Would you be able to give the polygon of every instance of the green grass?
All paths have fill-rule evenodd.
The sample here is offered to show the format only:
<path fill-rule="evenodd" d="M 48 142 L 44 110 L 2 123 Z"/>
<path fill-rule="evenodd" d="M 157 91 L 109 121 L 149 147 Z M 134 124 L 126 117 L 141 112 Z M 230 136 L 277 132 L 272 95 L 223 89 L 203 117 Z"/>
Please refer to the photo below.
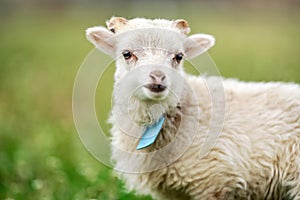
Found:
<path fill-rule="evenodd" d="M 80 142 L 73 122 L 71 106 L 72 100 L 72 89 L 77 70 L 87 54 L 93 47 L 85 40 L 84 31 L 87 27 L 104 23 L 109 16 L 118 14 L 109 10 L 74 10 L 63 12 L 22 12 L 12 14 L 1 19 L 0 42 L 0 170 L 0 199 L 98 199 L 119 200 L 152 199 L 148 197 L 138 197 L 131 193 L 126 193 L 122 183 L 113 176 L 111 169 L 104 166 L 93 158 L 84 148 Z M 216 36 L 217 45 L 209 52 L 224 77 L 234 77 L 249 81 L 287 81 L 300 82 L 300 64 L 299 55 L 300 39 L 299 14 L 291 11 L 281 11 L 235 12 L 225 9 L 211 10 L 194 10 L 184 13 L 170 14 L 169 18 L 186 18 L 192 27 L 192 33 L 201 32 L 210 33 Z M 110 107 L 110 98 L 114 68 L 110 67 L 102 81 L 107 82 L 106 87 L 98 88 L 96 99 L 103 99 L 103 104 L 97 106 L 97 112 L 100 123 L 107 133 L 109 126 L 105 123 Z M 154 16 L 167 17 L 167 13 L 156 13 L 148 16 Z M 121 15 L 133 15 L 120 10 Z"/>

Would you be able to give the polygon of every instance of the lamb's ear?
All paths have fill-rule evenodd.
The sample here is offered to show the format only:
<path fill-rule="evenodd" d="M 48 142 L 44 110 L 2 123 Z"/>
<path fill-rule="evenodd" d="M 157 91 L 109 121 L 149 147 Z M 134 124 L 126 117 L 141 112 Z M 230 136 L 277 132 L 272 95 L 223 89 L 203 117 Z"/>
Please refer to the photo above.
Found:
<path fill-rule="evenodd" d="M 100 26 L 96 27 L 92 27 L 87 29 L 86 32 L 86 36 L 88 40 L 92 43 L 99 49 L 103 52 L 109 55 L 114 56 L 114 42 L 113 38 L 114 34 L 105 28 Z"/>
<path fill-rule="evenodd" d="M 184 43 L 185 54 L 187 58 L 192 58 L 197 56 L 201 54 L 206 51 L 215 44 L 215 39 L 213 36 L 205 34 L 194 34 L 196 35 L 192 35 L 187 38 Z"/>

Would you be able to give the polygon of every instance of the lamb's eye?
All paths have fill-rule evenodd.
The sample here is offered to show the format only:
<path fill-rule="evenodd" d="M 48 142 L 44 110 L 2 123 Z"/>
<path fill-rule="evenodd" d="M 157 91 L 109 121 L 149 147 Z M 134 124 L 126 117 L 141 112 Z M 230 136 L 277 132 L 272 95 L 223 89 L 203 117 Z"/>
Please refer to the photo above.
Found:
<path fill-rule="evenodd" d="M 115 29 L 113 28 L 111 28 L 110 31 L 114 33 L 115 33 Z"/>
<path fill-rule="evenodd" d="M 184 53 L 179 53 L 174 56 L 176 57 L 174 57 L 177 62 L 180 63 L 181 59 L 182 60 L 184 55 L 182 54 Z"/>
<path fill-rule="evenodd" d="M 127 60 L 131 58 L 132 57 L 132 53 L 128 50 L 126 50 L 122 52 L 123 57 Z"/>

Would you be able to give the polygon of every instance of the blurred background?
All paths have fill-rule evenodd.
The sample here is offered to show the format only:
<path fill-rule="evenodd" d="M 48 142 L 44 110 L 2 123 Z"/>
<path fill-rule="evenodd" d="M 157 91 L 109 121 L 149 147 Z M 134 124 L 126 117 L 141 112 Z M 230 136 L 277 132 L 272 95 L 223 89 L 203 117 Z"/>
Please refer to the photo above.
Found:
<path fill-rule="evenodd" d="M 152 199 L 146 196 L 136 196 L 132 193 L 127 193 L 122 183 L 113 176 L 112 170 L 94 159 L 85 149 L 79 140 L 72 117 L 72 88 L 77 71 L 84 59 L 93 47 L 85 38 L 84 32 L 86 28 L 97 25 L 105 25 L 105 21 L 112 16 L 163 18 L 173 19 L 182 18 L 188 21 L 194 33 L 200 32 L 214 35 L 218 42 L 209 52 L 223 76 L 237 78 L 247 81 L 284 81 L 300 83 L 300 4 L 298 0 L 246 1 L 228 0 L 224 1 L 168 0 L 121 0 L 100 1 L 96 0 L 83 1 L 77 0 L 0 0 L 0 166 L 0 199 L 11 200 L 16 199 L 36 199 L 41 200 L 68 199 L 141 200 Z M 104 99 L 102 104 L 97 107 L 97 114 L 104 131 L 108 133 L 109 127 L 106 123 L 110 107 L 110 100 L 114 68 L 112 65 L 106 72 L 104 79 L 106 87 L 97 89 L 97 98 Z"/>

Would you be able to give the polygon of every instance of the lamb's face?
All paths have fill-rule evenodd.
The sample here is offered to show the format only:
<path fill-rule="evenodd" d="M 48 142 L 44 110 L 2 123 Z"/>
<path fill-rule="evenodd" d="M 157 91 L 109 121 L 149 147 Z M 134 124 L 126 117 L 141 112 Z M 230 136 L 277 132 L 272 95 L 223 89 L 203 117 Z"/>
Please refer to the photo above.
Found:
<path fill-rule="evenodd" d="M 180 93 L 178 85 L 179 83 L 179 78 L 183 73 L 184 48 L 183 47 L 183 36 L 176 32 L 162 29 L 148 28 L 150 29 L 142 29 L 123 33 L 116 37 L 117 55 L 116 61 L 117 69 L 115 75 L 116 82 L 121 81 L 124 76 L 128 73 L 136 73 L 135 78 L 130 85 L 135 84 L 135 90 L 134 95 L 141 100 L 162 100 L 169 96 L 172 93 Z"/>
<path fill-rule="evenodd" d="M 98 48 L 104 52 L 115 57 L 117 68 L 115 75 L 116 84 L 129 73 L 136 73 L 130 85 L 134 85 L 135 89 L 134 95 L 141 100 L 163 100 L 172 94 L 178 94 L 182 90 L 180 78 L 183 74 L 183 59 L 194 57 L 209 49 L 214 43 L 214 37 L 203 34 L 198 34 L 187 37 L 186 35 L 189 31 L 188 23 L 184 20 L 178 20 L 174 21 L 164 20 L 158 20 L 136 19 L 128 20 L 118 17 L 112 19 L 107 23 L 109 30 L 103 27 L 94 27 L 87 30 L 87 38 Z"/>

